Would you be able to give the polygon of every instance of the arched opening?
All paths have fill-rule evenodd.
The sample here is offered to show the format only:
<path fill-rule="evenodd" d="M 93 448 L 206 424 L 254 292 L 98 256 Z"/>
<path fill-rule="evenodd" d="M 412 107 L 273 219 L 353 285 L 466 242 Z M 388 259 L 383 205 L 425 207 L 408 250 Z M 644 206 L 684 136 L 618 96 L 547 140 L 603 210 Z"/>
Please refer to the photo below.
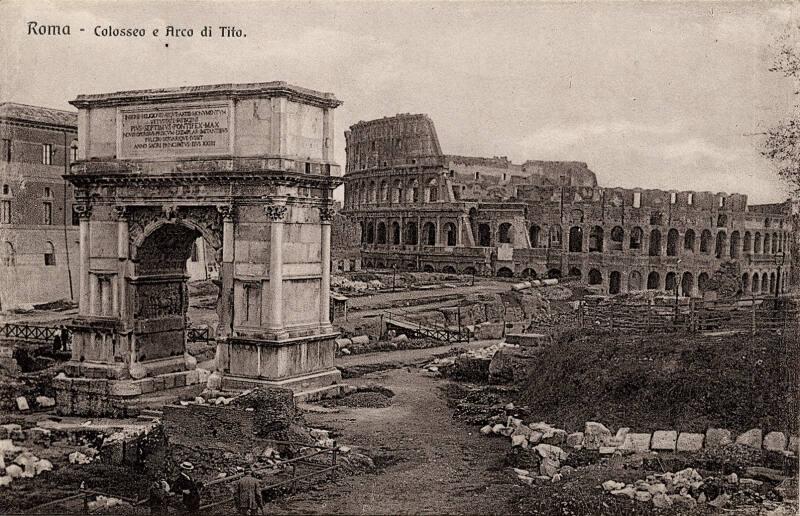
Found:
<path fill-rule="evenodd" d="M 408 222 L 406 228 L 406 234 L 405 243 L 409 245 L 418 245 L 418 231 L 416 222 Z"/>
<path fill-rule="evenodd" d="M 578 226 L 574 226 L 570 228 L 569 237 L 569 252 L 582 252 L 582 241 L 583 239 L 582 228 Z"/>
<path fill-rule="evenodd" d="M 739 258 L 739 254 L 740 234 L 737 230 L 731 233 L 729 249 L 731 258 Z"/>
<path fill-rule="evenodd" d="M 643 231 L 639 226 L 632 228 L 631 232 L 629 246 L 631 250 L 640 250 L 642 246 L 643 235 Z"/>
<path fill-rule="evenodd" d="M 752 279 L 751 292 L 754 294 L 758 294 L 760 291 L 760 277 L 758 273 L 754 273 Z"/>
<path fill-rule="evenodd" d="M 749 293 L 750 291 L 749 277 L 748 273 L 744 273 L 741 280 L 742 286 L 742 292 L 745 293 Z"/>
<path fill-rule="evenodd" d="M 443 267 L 442 272 L 448 274 L 456 274 L 456 270 L 454 266 L 450 265 L 448 265 Z"/>
<path fill-rule="evenodd" d="M 762 240 L 760 232 L 756 232 L 754 238 L 754 254 L 761 254 L 762 252 Z"/>
<path fill-rule="evenodd" d="M 400 225 L 397 221 L 393 221 L 391 225 L 392 243 L 394 245 L 399 245 L 401 241 L 401 232 Z"/>
<path fill-rule="evenodd" d="M 15 250 L 13 245 L 11 242 L 5 241 L 2 245 L 0 252 L 2 252 L 2 264 L 5 266 L 15 266 Z"/>
<path fill-rule="evenodd" d="M 628 280 L 628 291 L 638 291 L 642 290 L 642 276 L 640 272 L 635 270 L 630 272 Z"/>
<path fill-rule="evenodd" d="M 599 270 L 595 269 L 591 269 L 588 274 L 588 285 L 598 285 L 602 284 L 602 274 Z"/>
<path fill-rule="evenodd" d="M 770 253 L 771 245 L 771 235 L 767 232 L 765 235 L 764 233 L 763 252 L 764 254 L 768 254 Z"/>
<path fill-rule="evenodd" d="M 709 277 L 707 273 L 704 272 L 699 274 L 698 279 L 698 288 L 702 294 L 703 293 L 704 293 L 708 287 Z"/>
<path fill-rule="evenodd" d="M 402 198 L 402 184 L 400 180 L 396 180 L 393 182 L 392 195 L 392 203 L 400 203 Z"/>
<path fill-rule="evenodd" d="M 727 215 L 723 214 L 719 214 L 718 216 L 717 223 L 717 227 L 720 228 L 726 227 L 727 223 Z"/>
<path fill-rule="evenodd" d="M 446 240 L 447 247 L 451 247 L 456 245 L 457 239 L 456 228 L 454 224 L 449 222 L 444 225 L 444 229 Z"/>
<path fill-rule="evenodd" d="M 746 231 L 744 235 L 743 244 L 743 251 L 744 253 L 748 253 L 752 252 L 752 236 L 750 232 Z"/>
<path fill-rule="evenodd" d="M 475 275 L 477 274 L 477 270 L 473 267 L 472 266 L 468 266 L 463 270 L 463 274 L 470 275 Z"/>
<path fill-rule="evenodd" d="M 657 256 L 661 255 L 661 232 L 657 229 L 653 229 L 650 234 L 649 251 L 649 256 Z"/>
<path fill-rule="evenodd" d="M 615 251 L 623 251 L 624 233 L 623 228 L 619 226 L 615 226 L 612 230 L 610 236 L 611 237 L 610 244 L 610 250 Z"/>
<path fill-rule="evenodd" d="M 673 228 L 668 231 L 667 244 L 667 256 L 678 256 L 679 236 L 679 232 Z"/>
<path fill-rule="evenodd" d="M 692 295 L 693 288 L 694 284 L 694 279 L 692 274 L 688 271 L 683 274 L 681 281 L 681 289 L 682 295 L 688 297 Z"/>
<path fill-rule="evenodd" d="M 377 201 L 377 197 L 376 184 L 373 180 L 369 185 L 369 201 L 370 203 L 374 203 Z"/>
<path fill-rule="evenodd" d="M 499 243 L 512 243 L 513 238 L 512 231 L 512 225 L 509 223 L 500 223 L 498 231 L 498 239 Z"/>
<path fill-rule="evenodd" d="M 573 267 L 569 269 L 568 274 L 569 277 L 580 279 L 582 277 L 582 273 L 580 269 L 576 267 Z"/>
<path fill-rule="evenodd" d="M 616 271 L 611 271 L 609 278 L 609 293 L 613 295 L 614 294 L 619 294 L 621 290 L 621 276 L 620 272 Z"/>
<path fill-rule="evenodd" d="M 359 222 L 360 234 L 360 240 L 361 244 L 365 244 L 367 240 L 366 233 L 366 228 L 365 224 L 363 221 Z"/>
<path fill-rule="evenodd" d="M 44 266 L 55 266 L 56 262 L 55 247 L 51 241 L 47 241 L 45 244 L 44 257 Z"/>
<path fill-rule="evenodd" d="M 537 278 L 537 274 L 535 270 L 531 268 L 526 268 L 522 271 L 521 276 L 524 278 L 528 278 L 535 279 Z"/>
<path fill-rule="evenodd" d="M 373 244 L 375 240 L 375 232 L 374 223 L 372 222 L 368 222 L 367 227 L 366 240 L 368 244 Z"/>
<path fill-rule="evenodd" d="M 559 249 L 562 247 L 562 230 L 560 225 L 554 225 L 549 227 L 549 247 Z"/>
<path fill-rule="evenodd" d="M 710 253 L 711 249 L 711 245 L 712 237 L 710 230 L 703 230 L 701 234 L 700 248 L 700 252 L 706 254 Z"/>
<path fill-rule="evenodd" d="M 411 181 L 409 186 L 411 195 L 411 202 L 415 203 L 419 203 L 419 182 L 415 179 Z"/>
<path fill-rule="evenodd" d="M 488 224 L 483 223 L 478 225 L 478 232 L 479 246 L 486 247 L 491 246 L 491 230 Z"/>
<path fill-rule="evenodd" d="M 427 264 L 423 266 L 423 271 L 429 273 L 430 273 L 434 272 L 434 269 L 432 265 L 428 264 Z"/>
<path fill-rule="evenodd" d="M 511 269 L 507 267 L 502 267 L 497 270 L 496 275 L 498 277 L 510 278 L 513 277 L 513 273 Z"/>
<path fill-rule="evenodd" d="M 770 273 L 769 280 L 769 293 L 772 294 L 777 294 L 776 285 L 776 275 L 773 271 L 773 273 Z"/>
<path fill-rule="evenodd" d="M 589 240 L 589 252 L 603 252 L 603 246 L 604 232 L 602 227 L 598 226 L 593 226 L 590 231 Z"/>
<path fill-rule="evenodd" d="M 382 202 L 387 202 L 389 199 L 389 187 L 387 182 L 386 181 L 382 181 L 380 185 L 380 193 L 381 191 L 380 197 Z"/>
<path fill-rule="evenodd" d="M 376 264 L 376 268 L 379 269 L 385 269 L 386 267 L 385 263 L 382 261 L 377 261 Z"/>
<path fill-rule="evenodd" d="M 377 244 L 381 245 L 387 243 L 387 239 L 386 224 L 382 221 L 378 223 L 377 230 L 376 240 Z"/>
<path fill-rule="evenodd" d="M 426 222 L 423 226 L 423 235 L 424 243 L 429 246 L 436 246 L 436 225 L 432 222 Z"/>
<path fill-rule="evenodd" d="M 654 271 L 648 274 L 647 285 L 647 290 L 654 290 L 658 289 L 659 285 L 660 277 L 658 272 Z"/>
<path fill-rule="evenodd" d="M 438 201 L 438 184 L 436 179 L 431 179 L 428 183 L 425 190 L 425 202 L 434 202 Z"/>
<path fill-rule="evenodd" d="M 772 236 L 772 248 L 771 250 L 772 254 L 776 254 L 778 251 L 778 237 L 777 233 L 773 233 Z"/>
<path fill-rule="evenodd" d="M 550 279 L 560 279 L 562 276 L 561 270 L 557 268 L 552 268 L 547 271 L 547 278 Z"/>
<path fill-rule="evenodd" d="M 672 272 L 668 272 L 665 277 L 665 291 L 669 292 L 673 292 L 677 289 L 676 273 Z"/>
<path fill-rule="evenodd" d="M 694 253 L 695 245 L 695 233 L 692 229 L 688 229 L 684 236 L 684 244 L 683 248 L 685 253 Z"/>
<path fill-rule="evenodd" d="M 727 235 L 723 230 L 717 233 L 715 248 L 715 255 L 717 259 L 722 258 L 725 248 L 727 244 Z"/>
<path fill-rule="evenodd" d="M 529 229 L 530 244 L 532 248 L 536 248 L 540 246 L 539 241 L 541 229 L 538 225 L 532 225 Z"/>

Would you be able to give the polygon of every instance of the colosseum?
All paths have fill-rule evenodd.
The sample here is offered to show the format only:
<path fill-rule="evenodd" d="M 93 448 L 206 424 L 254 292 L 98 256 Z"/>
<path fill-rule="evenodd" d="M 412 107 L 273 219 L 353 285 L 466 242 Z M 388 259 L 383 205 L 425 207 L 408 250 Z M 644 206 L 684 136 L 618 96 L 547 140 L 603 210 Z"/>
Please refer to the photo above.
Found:
<path fill-rule="evenodd" d="M 366 268 L 388 268 L 508 277 L 547 278 L 576 276 L 610 294 L 646 289 L 676 292 L 683 296 L 701 296 L 710 279 L 724 262 L 734 261 L 741 275 L 741 288 L 744 293 L 769 294 L 787 291 L 790 264 L 791 204 L 785 203 L 747 206 L 747 195 L 704 192 L 599 187 L 596 176 L 584 162 L 527 161 L 519 166 L 504 157 L 483 158 L 443 154 L 432 119 L 423 114 L 403 114 L 355 124 L 346 133 L 347 157 L 343 214 L 360 229 L 361 264 Z"/>

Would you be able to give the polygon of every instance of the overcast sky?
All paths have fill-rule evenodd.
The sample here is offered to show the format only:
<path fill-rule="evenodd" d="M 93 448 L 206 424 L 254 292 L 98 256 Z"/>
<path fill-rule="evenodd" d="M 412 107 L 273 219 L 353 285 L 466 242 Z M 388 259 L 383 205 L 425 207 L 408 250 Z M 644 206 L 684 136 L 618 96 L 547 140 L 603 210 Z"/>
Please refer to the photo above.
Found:
<path fill-rule="evenodd" d="M 344 166 L 344 130 L 355 122 L 405 112 L 429 114 L 434 121 L 444 153 L 480 156 L 507 156 L 518 164 L 527 159 L 586 161 L 603 185 L 748 193 L 751 203 L 780 201 L 787 196 L 770 163 L 758 155 L 759 134 L 786 115 L 794 101 L 790 82 L 768 69 L 772 61 L 771 44 L 788 23 L 798 24 L 798 9 L 788 4 L 768 3 L 573 4 L 533 3 L 420 3 L 114 2 L 29 2 L 0 2 L 0 99 L 61 108 L 78 94 L 185 85 L 283 80 L 304 87 L 335 93 L 345 104 L 336 111 L 337 159 Z M 92 34 L 96 25 L 148 29 L 146 38 L 98 38 Z M 72 36 L 27 36 L 27 21 L 71 26 Z M 244 30 L 246 39 L 199 38 L 203 26 L 233 25 Z M 168 38 L 163 35 L 166 25 L 195 29 L 193 38 Z M 153 28 L 161 28 L 159 38 L 149 35 Z"/>

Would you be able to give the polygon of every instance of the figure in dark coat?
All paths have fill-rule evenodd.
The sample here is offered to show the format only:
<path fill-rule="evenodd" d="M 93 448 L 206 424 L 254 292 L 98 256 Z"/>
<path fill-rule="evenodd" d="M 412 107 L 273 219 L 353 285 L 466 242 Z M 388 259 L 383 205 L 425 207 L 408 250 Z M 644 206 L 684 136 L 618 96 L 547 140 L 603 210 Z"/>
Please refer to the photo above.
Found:
<path fill-rule="evenodd" d="M 173 484 L 172 487 L 174 493 L 182 494 L 182 498 L 184 509 L 187 514 L 195 514 L 199 511 L 200 505 L 200 486 L 191 478 L 190 473 L 194 468 L 192 464 L 188 462 L 184 462 L 180 464 L 181 472 Z"/>
<path fill-rule="evenodd" d="M 261 514 L 263 510 L 263 500 L 261 494 L 261 490 L 260 483 L 249 472 L 239 480 L 236 488 L 235 497 L 236 505 L 239 513 L 245 516 L 251 516 Z"/>

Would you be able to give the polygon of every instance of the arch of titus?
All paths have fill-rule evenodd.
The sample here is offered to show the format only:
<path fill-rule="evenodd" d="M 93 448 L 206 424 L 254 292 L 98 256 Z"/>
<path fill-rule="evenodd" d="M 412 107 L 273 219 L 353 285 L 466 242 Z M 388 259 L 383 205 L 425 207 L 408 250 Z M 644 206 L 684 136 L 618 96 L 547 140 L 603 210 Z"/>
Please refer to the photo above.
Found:
<path fill-rule="evenodd" d="M 225 388 L 247 388 L 258 384 L 281 385 L 303 393 L 337 388 L 340 372 L 334 367 L 335 333 L 329 321 L 330 231 L 333 189 L 341 183 L 333 156 L 333 110 L 341 104 L 334 96 L 278 82 L 252 84 L 203 86 L 84 95 L 71 102 L 79 111 L 79 158 L 66 177 L 75 186 L 80 218 L 80 288 L 79 315 L 73 322 L 73 350 L 64 375 L 55 379 L 59 409 L 64 414 L 97 415 L 122 413 L 144 394 L 199 383 L 194 359 L 186 353 L 187 275 L 185 265 L 194 240 L 201 235 L 215 249 L 220 271 L 216 366 Z"/>

